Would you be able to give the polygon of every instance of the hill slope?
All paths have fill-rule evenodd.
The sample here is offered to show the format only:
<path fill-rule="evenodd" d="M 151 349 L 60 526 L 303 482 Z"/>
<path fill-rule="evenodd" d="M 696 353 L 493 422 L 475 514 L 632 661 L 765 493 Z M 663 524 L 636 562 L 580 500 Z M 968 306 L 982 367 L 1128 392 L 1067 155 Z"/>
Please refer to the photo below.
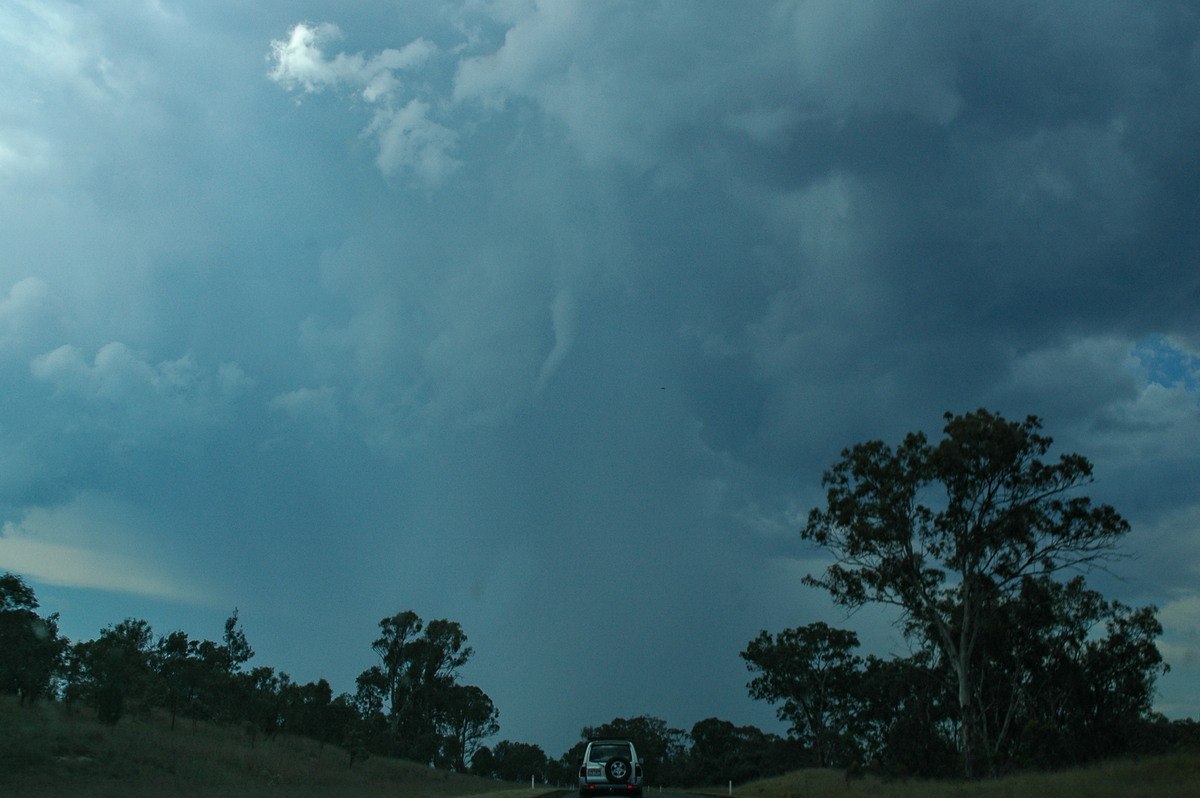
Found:
<path fill-rule="evenodd" d="M 375 756 L 350 768 L 347 752 L 302 738 L 251 739 L 237 729 L 179 720 L 174 731 L 162 715 L 127 716 L 115 727 L 101 726 L 87 710 L 68 715 L 60 705 L 42 702 L 33 707 L 20 707 L 9 696 L 0 697 L 0 794 L 10 798 L 49 796 L 146 798 L 206 796 L 236 796 L 240 798 L 409 796 L 421 798 L 470 795 L 518 786 L 429 768 L 413 763 Z"/>
<path fill-rule="evenodd" d="M 870 775 L 847 782 L 843 772 L 832 770 L 804 770 L 778 777 L 735 786 L 732 792 L 733 798 L 824 798 L 860 796 L 879 798 L 1195 798 L 1200 795 L 1200 754 L 1192 752 L 1118 761 L 1063 772 L 1018 774 L 974 782 L 909 780 L 886 781 Z M 723 797 L 729 794 L 727 788 L 714 787 L 700 792 L 706 795 Z"/>

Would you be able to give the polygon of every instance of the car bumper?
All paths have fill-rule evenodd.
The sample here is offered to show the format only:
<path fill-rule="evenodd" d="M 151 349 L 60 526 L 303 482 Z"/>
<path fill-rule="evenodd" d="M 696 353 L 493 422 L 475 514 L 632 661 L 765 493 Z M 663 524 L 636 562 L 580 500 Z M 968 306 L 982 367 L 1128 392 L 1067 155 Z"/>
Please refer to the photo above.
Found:
<path fill-rule="evenodd" d="M 579 791 L 581 795 L 636 795 L 641 793 L 642 789 L 641 783 L 631 784 L 617 784 L 606 782 L 601 782 L 597 783 L 581 783 L 579 786 Z"/>

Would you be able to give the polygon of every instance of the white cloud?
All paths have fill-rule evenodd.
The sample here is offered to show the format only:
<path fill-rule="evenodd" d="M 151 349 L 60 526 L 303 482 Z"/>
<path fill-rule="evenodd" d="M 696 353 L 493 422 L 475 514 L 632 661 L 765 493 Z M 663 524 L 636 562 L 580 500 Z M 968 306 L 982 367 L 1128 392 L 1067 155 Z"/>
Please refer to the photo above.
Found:
<path fill-rule="evenodd" d="M 32 359 L 30 369 L 33 378 L 54 385 L 56 398 L 78 403 L 101 412 L 84 414 L 70 426 L 84 428 L 94 424 L 110 430 L 120 429 L 125 443 L 139 440 L 154 441 L 164 433 L 175 434 L 224 422 L 234 402 L 252 387 L 253 381 L 234 363 L 225 363 L 214 370 L 202 367 L 189 355 L 153 365 L 122 343 L 114 342 L 101 346 L 90 364 L 78 347 L 66 344 Z"/>
<path fill-rule="evenodd" d="M 1090 407 L 1098 401 L 1105 403 L 1128 403 L 1137 399 L 1136 379 L 1133 372 L 1132 342 L 1119 336 L 1081 337 L 1015 354 L 1010 362 L 1007 389 L 1018 394 L 1059 394 L 1065 397 L 1074 395 Z"/>
<path fill-rule="evenodd" d="M 1073 419 L 1079 426 L 1075 445 L 1094 459 L 1127 468 L 1187 461 L 1195 454 L 1191 441 L 1200 434 L 1200 390 L 1182 374 L 1178 380 L 1164 386 L 1151 367 L 1144 346 L 1119 335 L 1071 338 L 1064 342 L 1019 354 L 1011 360 L 1010 373 L 1001 391 L 1007 402 L 1032 406 L 1033 397 L 1054 397 L 1047 402 L 1048 410 L 1037 413 L 1058 420 Z"/>
<path fill-rule="evenodd" d="M 0 177 L 13 178 L 32 173 L 36 174 L 50 168 L 54 162 L 51 144 L 42 137 L 28 130 L 15 127 L 0 128 Z"/>
<path fill-rule="evenodd" d="M 17 282 L 10 289 L 7 297 L 0 298 L 0 350 L 27 345 L 44 337 L 59 325 L 63 312 L 60 299 L 54 294 L 47 283 L 37 277 L 28 277 Z"/>
<path fill-rule="evenodd" d="M 449 154 L 458 140 L 455 132 L 429 118 L 430 104 L 415 98 L 402 108 L 381 110 L 363 135 L 377 137 L 379 150 L 376 162 L 383 174 L 392 175 L 409 169 L 428 185 L 437 185 L 462 164 Z"/>
<path fill-rule="evenodd" d="M 153 521 L 132 505 L 100 493 L 85 492 L 61 507 L 28 509 L 20 522 L 6 522 L 0 534 L 0 569 L 21 573 L 50 584 L 139 594 L 162 599 L 207 604 L 211 598 L 195 574 L 187 574 L 184 564 L 165 562 L 155 542 L 158 532 Z"/>
<path fill-rule="evenodd" d="M 516 14 L 507 14 L 505 22 L 509 25 L 502 46 L 494 52 L 466 59 L 459 66 L 454 89 L 456 99 L 480 99 L 489 103 L 501 102 L 511 94 L 538 94 L 547 80 L 556 80 L 563 75 L 575 55 L 589 43 L 593 17 L 588 3 L 577 0 L 529 5 Z"/>
<path fill-rule="evenodd" d="M 368 59 L 361 53 L 339 53 L 330 59 L 325 55 L 324 46 L 345 37 L 339 27 L 331 23 L 312 25 L 302 23 L 294 26 L 286 40 L 271 41 L 273 66 L 269 73 L 270 78 L 290 90 L 297 88 L 313 93 L 344 84 L 361 89 L 363 98 L 370 103 L 389 98 L 400 85 L 395 76 L 396 71 L 411 70 L 422 66 L 438 53 L 437 46 L 422 37 L 400 49 L 387 49 Z"/>
<path fill-rule="evenodd" d="M 334 387 L 326 385 L 319 388 L 303 388 L 281 394 L 273 398 L 269 403 L 270 409 L 283 413 L 291 420 L 307 422 L 328 430 L 336 429 L 340 414 L 337 402 L 337 391 Z"/>
<path fill-rule="evenodd" d="M 0 180 L 15 181 L 33 176 L 38 179 L 12 187 L 22 203 L 46 190 L 40 181 L 69 175 L 69 165 L 85 160 L 92 152 L 97 134 L 118 117 L 126 142 L 130 134 L 129 101 L 148 80 L 147 69 L 135 59 L 114 53 L 102 20 L 90 4 L 81 5 L 59 0 L 13 0 L 0 5 L 0 68 L 5 88 L 0 97 Z M 75 131 L 86 128 L 89 137 L 83 147 L 72 141 Z M 69 120 L 63 130 L 59 127 L 63 120 Z"/>
<path fill-rule="evenodd" d="M 397 72 L 414 70 L 424 65 L 438 53 L 437 47 L 425 39 L 417 39 L 400 49 L 386 49 L 369 59 L 360 53 L 326 56 L 323 47 L 344 35 L 336 25 L 325 23 L 314 26 L 302 23 L 295 26 L 286 40 L 276 40 L 271 43 L 274 65 L 269 74 L 270 78 L 289 90 L 300 89 L 309 93 L 345 86 L 353 90 L 362 100 L 379 107 L 371 122 L 363 132 L 363 137 L 376 139 L 378 147 L 377 165 L 384 174 L 392 176 L 408 169 L 426 184 L 436 185 L 457 168 L 458 162 L 449 153 L 456 144 L 457 133 L 430 118 L 431 103 L 418 97 L 405 98 L 405 85 L 397 76 Z"/>
<path fill-rule="evenodd" d="M 1191 594 L 1171 601 L 1159 609 L 1158 616 L 1164 628 L 1164 639 L 1158 644 L 1165 658 L 1173 668 L 1181 668 L 1193 671 L 1200 670 L 1200 595 Z"/>
<path fill-rule="evenodd" d="M 269 73 L 270 78 L 290 90 L 299 87 L 308 92 L 317 92 L 346 80 L 357 78 L 363 70 L 363 59 L 361 55 L 348 56 L 341 54 L 331 61 L 326 58 L 322 48 L 324 44 L 342 38 L 342 32 L 336 25 L 325 23 L 314 26 L 302 23 L 292 29 L 287 40 L 275 40 L 271 42 L 272 54 L 275 64 Z"/>
<path fill-rule="evenodd" d="M 15 62 L 25 73 L 36 77 L 32 85 L 8 85 L 18 98 L 29 99 L 29 93 L 51 85 L 67 87 L 76 97 L 95 102 L 104 101 L 116 93 L 127 93 L 129 78 L 120 67 L 105 57 L 99 27 L 87 8 L 64 2 L 32 2 L 28 0 L 15 0 L 0 9 L 0 50 L 4 51 L 4 58 Z"/>
<path fill-rule="evenodd" d="M 339 27 L 331 23 L 312 25 L 302 23 L 294 26 L 286 40 L 272 40 L 270 58 L 274 65 L 267 75 L 288 90 L 301 89 L 308 93 L 317 93 L 327 88 L 350 87 L 369 103 L 387 103 L 396 99 L 403 86 L 395 73 L 418 69 L 439 53 L 435 44 L 423 38 L 416 39 L 400 49 L 388 48 L 369 58 L 360 53 L 347 54 L 341 51 L 331 58 L 325 54 L 324 46 L 345 37 Z"/>
<path fill-rule="evenodd" d="M 534 4 L 510 21 L 502 45 L 493 52 L 468 57 L 460 62 L 453 89 L 454 100 L 495 110 L 518 98 L 531 99 L 554 124 L 562 127 L 570 142 L 589 164 L 630 168 L 639 173 L 660 167 L 676 153 L 671 135 L 688 128 L 711 111 L 715 97 L 733 79 L 722 70 L 730 66 L 701 58 L 688 44 L 704 33 L 700 15 L 687 5 L 663 6 L 648 14 L 638 5 L 606 6 L 575 0 L 569 2 Z"/>
<path fill-rule="evenodd" d="M 1165 662 L 1172 670 L 1158 680 L 1159 694 L 1155 709 L 1172 717 L 1194 717 L 1200 710 L 1200 699 L 1193 690 L 1200 670 L 1200 595 L 1190 593 L 1170 601 L 1160 607 L 1157 615 L 1163 627 L 1163 635 L 1157 640 L 1157 647 Z"/>

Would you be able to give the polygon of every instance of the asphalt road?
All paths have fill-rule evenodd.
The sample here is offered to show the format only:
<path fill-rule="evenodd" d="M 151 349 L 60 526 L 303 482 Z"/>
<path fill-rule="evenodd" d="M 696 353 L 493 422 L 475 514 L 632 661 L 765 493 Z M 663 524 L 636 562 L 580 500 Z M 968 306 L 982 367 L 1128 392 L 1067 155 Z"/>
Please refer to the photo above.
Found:
<path fill-rule="evenodd" d="M 665 791 L 661 792 L 655 788 L 646 788 L 644 791 L 644 798 L 711 798 L 713 797 L 687 793 L 671 792 Z M 575 790 L 565 790 L 539 795 L 538 798 L 576 798 L 579 793 Z"/>
<path fill-rule="evenodd" d="M 660 792 L 654 788 L 646 788 L 644 792 L 644 798 L 712 798 L 712 796 L 703 796 L 695 794 L 672 792 Z M 564 790 L 539 795 L 538 798 L 574 798 L 578 796 L 578 792 L 574 790 Z"/>

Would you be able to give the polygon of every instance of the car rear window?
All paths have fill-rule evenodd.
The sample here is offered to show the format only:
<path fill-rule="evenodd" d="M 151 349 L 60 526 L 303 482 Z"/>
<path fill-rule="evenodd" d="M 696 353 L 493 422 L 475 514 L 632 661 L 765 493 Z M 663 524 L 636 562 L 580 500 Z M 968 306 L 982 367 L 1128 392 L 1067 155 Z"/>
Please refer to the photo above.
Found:
<path fill-rule="evenodd" d="M 605 744 L 603 745 L 593 745 L 591 749 L 590 760 L 594 762 L 606 762 L 615 757 L 630 758 L 630 749 L 628 745 L 616 744 Z"/>

